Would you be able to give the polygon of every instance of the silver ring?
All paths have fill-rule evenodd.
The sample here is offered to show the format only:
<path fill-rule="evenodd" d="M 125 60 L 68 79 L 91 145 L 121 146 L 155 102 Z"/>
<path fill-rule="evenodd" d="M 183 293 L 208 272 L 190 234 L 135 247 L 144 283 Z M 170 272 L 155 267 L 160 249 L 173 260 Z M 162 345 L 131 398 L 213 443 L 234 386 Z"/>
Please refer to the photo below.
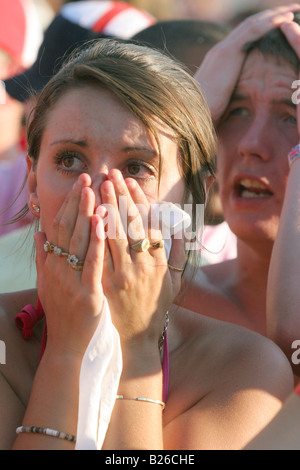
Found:
<path fill-rule="evenodd" d="M 184 270 L 184 268 L 178 268 L 173 266 L 169 264 L 168 265 L 169 269 L 173 271 L 179 272 L 183 272 Z"/>

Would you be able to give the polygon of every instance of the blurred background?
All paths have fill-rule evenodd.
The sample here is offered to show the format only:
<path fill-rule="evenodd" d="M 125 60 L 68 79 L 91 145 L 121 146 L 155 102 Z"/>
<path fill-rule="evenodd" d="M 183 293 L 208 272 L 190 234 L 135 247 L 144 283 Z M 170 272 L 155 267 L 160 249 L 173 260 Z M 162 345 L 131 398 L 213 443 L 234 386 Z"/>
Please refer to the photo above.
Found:
<path fill-rule="evenodd" d="M 274 6 L 281 5 L 288 5 L 292 1 L 284 0 L 279 1 L 275 0 L 133 0 L 124 2 L 138 8 L 143 9 L 154 16 L 157 20 L 180 19 L 201 19 L 201 20 L 231 23 L 235 24 L 236 20 L 242 18 L 250 13 Z M 70 2 L 65 0 L 33 0 L 39 10 L 44 21 L 51 20 L 53 15 L 57 13 L 63 5 Z"/>

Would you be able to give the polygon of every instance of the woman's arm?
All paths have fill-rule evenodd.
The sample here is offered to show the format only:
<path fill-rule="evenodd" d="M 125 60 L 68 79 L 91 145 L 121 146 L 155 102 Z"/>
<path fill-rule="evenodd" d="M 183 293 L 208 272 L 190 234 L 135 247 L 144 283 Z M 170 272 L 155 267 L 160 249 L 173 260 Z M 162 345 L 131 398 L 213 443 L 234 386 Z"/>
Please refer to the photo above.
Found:
<path fill-rule="evenodd" d="M 275 341 L 285 353 L 290 362 L 295 374 L 300 377 L 300 370 L 297 352 L 300 346 L 297 342 L 300 338 L 300 316 L 299 303 L 300 299 L 299 276 L 300 271 L 298 262 L 300 251 L 300 162 L 296 158 L 291 165 L 286 188 L 285 197 L 281 214 L 279 227 L 272 253 L 269 272 L 267 295 L 267 324 L 269 337 Z M 280 26 L 283 32 L 300 59 L 300 49 L 299 45 L 300 33 L 300 26 L 294 22 Z M 300 109 L 298 104 L 297 111 L 298 133 L 300 136 Z"/>
<path fill-rule="evenodd" d="M 82 272 L 71 268 L 64 257 L 45 252 L 44 247 L 46 240 L 45 234 L 38 232 L 35 237 L 37 249 L 38 294 L 46 314 L 47 324 L 47 346 L 35 377 L 29 401 L 23 421 L 19 426 L 34 426 L 52 429 L 76 436 L 78 409 L 79 377 L 82 358 L 99 320 L 103 303 L 103 294 L 101 282 L 103 264 L 104 242 L 97 236 L 102 219 L 94 213 L 95 196 L 90 187 L 90 178 L 86 175 L 80 175 L 80 184 L 76 184 L 62 206 L 54 222 L 50 240 L 55 245 L 62 247 L 70 253 L 76 253 L 80 260 L 85 260 Z M 33 433 L 20 433 L 15 441 L 13 449 L 73 449 L 75 444 L 66 440 Z"/>
<path fill-rule="evenodd" d="M 300 161 L 295 161 L 292 166 L 288 180 L 283 208 L 281 215 L 279 228 L 275 243 L 273 248 L 269 271 L 267 295 L 267 316 L 268 336 L 276 342 L 285 353 L 290 362 L 295 374 L 300 376 L 300 367 L 298 361 L 293 359 L 293 355 L 298 347 L 293 344 L 295 340 L 300 340 L 300 301 L 299 278 L 300 232 Z"/>
<path fill-rule="evenodd" d="M 113 321 L 119 332 L 123 358 L 123 372 L 121 376 L 118 393 L 124 399 L 117 399 L 103 449 L 163 449 L 163 374 L 159 346 L 159 340 L 163 330 L 166 312 L 180 289 L 181 281 L 181 273 L 168 271 L 166 255 L 164 248 L 151 248 L 145 253 L 138 253 L 130 247 L 144 237 L 149 238 L 151 243 L 160 241 L 162 237 L 161 230 L 151 227 L 151 235 L 143 223 L 142 217 L 137 211 L 133 211 L 134 206 L 144 207 L 149 214 L 150 205 L 139 185 L 133 180 L 128 179 L 124 181 L 122 175 L 115 170 L 109 173 L 110 180 L 102 184 L 101 191 L 102 202 L 118 211 L 117 202 L 120 196 L 127 196 L 129 215 L 127 221 L 127 228 L 132 223 L 141 229 L 135 236 L 130 229 L 128 239 L 122 231 L 121 219 L 117 221 L 121 239 L 108 239 L 107 252 L 111 253 L 111 259 L 107 260 L 103 278 L 104 291 L 108 299 Z M 169 260 L 172 265 L 180 267 L 184 265 L 185 257 L 182 240 L 174 240 Z M 136 398 L 145 398 L 147 401 L 133 400 Z M 119 262 L 123 257 L 123 270 Z"/>

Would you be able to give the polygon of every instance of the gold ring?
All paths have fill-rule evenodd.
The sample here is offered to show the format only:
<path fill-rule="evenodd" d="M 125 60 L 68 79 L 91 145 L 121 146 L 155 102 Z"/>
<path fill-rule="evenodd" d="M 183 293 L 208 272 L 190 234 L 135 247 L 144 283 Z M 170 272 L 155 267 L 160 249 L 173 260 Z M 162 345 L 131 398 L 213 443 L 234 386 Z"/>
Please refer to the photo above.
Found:
<path fill-rule="evenodd" d="M 54 245 L 48 241 L 47 240 L 44 244 L 44 251 L 48 253 L 52 253 L 54 250 Z"/>
<path fill-rule="evenodd" d="M 160 241 L 150 244 L 150 248 L 156 249 L 163 248 L 164 248 L 164 240 L 160 240 Z"/>
<path fill-rule="evenodd" d="M 168 265 L 169 269 L 177 272 L 183 272 L 184 270 L 184 268 L 178 268 L 173 266 L 169 264 Z"/>
<path fill-rule="evenodd" d="M 77 255 L 74 255 L 68 254 L 67 259 L 68 264 L 72 267 L 71 268 L 77 271 L 82 271 L 83 269 L 83 264 L 85 263 L 80 262 L 76 256 Z"/>
<path fill-rule="evenodd" d="M 147 252 L 150 247 L 150 243 L 148 239 L 146 238 L 132 245 L 130 245 L 130 248 L 136 251 L 141 252 Z"/>
<path fill-rule="evenodd" d="M 72 269 L 76 270 L 77 271 L 82 271 L 83 269 L 83 263 L 79 263 L 76 265 L 70 265 Z"/>
<path fill-rule="evenodd" d="M 56 246 L 54 246 L 53 252 L 56 257 L 63 256 L 67 256 L 70 254 L 68 253 L 63 251 L 60 247 Z"/>

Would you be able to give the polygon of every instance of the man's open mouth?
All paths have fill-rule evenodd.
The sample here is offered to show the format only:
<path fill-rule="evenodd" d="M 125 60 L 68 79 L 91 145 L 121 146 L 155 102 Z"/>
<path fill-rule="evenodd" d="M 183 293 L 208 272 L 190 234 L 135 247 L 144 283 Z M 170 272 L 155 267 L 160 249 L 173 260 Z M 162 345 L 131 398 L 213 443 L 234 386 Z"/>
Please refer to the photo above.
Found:
<path fill-rule="evenodd" d="M 240 180 L 237 186 L 237 192 L 239 196 L 239 197 L 246 198 L 260 198 L 269 197 L 273 195 L 273 194 L 264 183 L 260 181 L 247 178 L 243 178 L 245 179 Z"/>

